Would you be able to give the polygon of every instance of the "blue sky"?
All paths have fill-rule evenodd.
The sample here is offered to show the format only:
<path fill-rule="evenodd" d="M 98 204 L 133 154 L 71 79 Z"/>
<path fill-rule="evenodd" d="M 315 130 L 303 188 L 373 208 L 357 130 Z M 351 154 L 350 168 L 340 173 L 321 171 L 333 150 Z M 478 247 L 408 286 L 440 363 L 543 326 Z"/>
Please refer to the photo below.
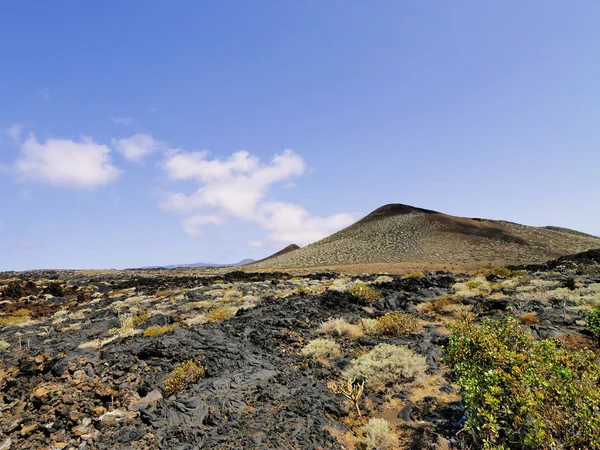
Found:
<path fill-rule="evenodd" d="M 0 270 L 43 268 L 117 268 L 192 262 L 232 262 L 248 257 L 260 258 L 292 242 L 304 244 L 334 231 L 388 202 L 406 203 L 462 216 L 500 218 L 532 225 L 558 225 L 600 235 L 600 26 L 600 3 L 594 1 L 454 2 L 325 0 L 200 2 L 194 1 L 19 1 L 0 4 L 0 193 Z"/>

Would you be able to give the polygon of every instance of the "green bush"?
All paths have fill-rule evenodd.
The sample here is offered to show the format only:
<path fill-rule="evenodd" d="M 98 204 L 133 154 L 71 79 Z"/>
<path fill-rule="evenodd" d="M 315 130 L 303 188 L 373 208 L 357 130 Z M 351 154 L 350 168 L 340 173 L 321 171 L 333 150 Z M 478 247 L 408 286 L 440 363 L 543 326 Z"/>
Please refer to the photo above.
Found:
<path fill-rule="evenodd" d="M 373 303 L 379 300 L 381 295 L 379 290 L 373 288 L 365 284 L 361 283 L 357 283 L 349 289 L 350 294 L 356 297 L 360 297 L 370 303 Z"/>
<path fill-rule="evenodd" d="M 428 367 L 426 361 L 425 357 L 417 354 L 407 347 L 388 344 L 379 344 L 369 352 L 354 360 L 350 364 L 343 374 L 344 378 L 364 379 L 369 384 L 385 384 L 392 382 L 410 381 L 423 378 Z"/>
<path fill-rule="evenodd" d="M 180 392 L 187 388 L 188 385 L 195 383 L 206 373 L 206 369 L 200 364 L 195 363 L 195 362 L 192 360 L 178 364 L 164 382 L 163 394 L 167 397 Z"/>
<path fill-rule="evenodd" d="M 600 341 L 600 305 L 596 305 L 592 311 L 588 312 L 586 316 L 586 320 L 587 328 L 594 334 L 596 338 Z"/>
<path fill-rule="evenodd" d="M 396 337 L 416 332 L 420 328 L 415 317 L 403 312 L 389 312 L 377 319 L 376 334 L 385 336 Z"/>
<path fill-rule="evenodd" d="M 482 448 L 489 449 L 511 449 L 574 448 L 600 449 L 600 368 L 598 355 L 586 350 L 572 351 L 559 347 L 557 342 L 552 340 L 535 341 L 513 318 L 507 317 L 502 321 L 485 319 L 480 326 L 470 322 L 460 322 L 452 326 L 452 333 L 446 349 L 448 363 L 461 388 L 467 415 L 465 429 Z"/>

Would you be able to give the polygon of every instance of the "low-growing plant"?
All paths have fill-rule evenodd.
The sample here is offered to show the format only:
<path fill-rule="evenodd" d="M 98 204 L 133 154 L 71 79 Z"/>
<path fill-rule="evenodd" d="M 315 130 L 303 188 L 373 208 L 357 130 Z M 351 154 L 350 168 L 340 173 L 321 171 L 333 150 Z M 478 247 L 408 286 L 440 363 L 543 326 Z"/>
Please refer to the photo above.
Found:
<path fill-rule="evenodd" d="M 378 332 L 378 320 L 376 319 L 366 318 L 362 318 L 361 321 L 361 326 L 364 331 L 367 335 L 376 335 Z"/>
<path fill-rule="evenodd" d="M 587 327 L 592 333 L 600 343 L 600 305 L 596 305 L 593 310 L 587 313 L 586 318 L 586 323 Z"/>
<path fill-rule="evenodd" d="M 481 269 L 475 272 L 477 275 L 481 275 L 485 277 L 489 277 L 492 276 L 500 278 L 510 278 L 523 275 L 526 273 L 524 270 L 519 270 L 511 269 L 504 267 L 495 267 L 497 268 Z"/>
<path fill-rule="evenodd" d="M 377 321 L 376 333 L 380 335 L 395 337 L 413 333 L 417 331 L 419 327 L 417 320 L 412 316 L 406 313 L 398 311 L 399 312 L 390 312 L 378 318 Z"/>
<path fill-rule="evenodd" d="M 0 317 L 0 326 L 18 325 L 26 322 L 31 319 L 31 311 L 27 309 L 18 309 L 8 316 Z"/>
<path fill-rule="evenodd" d="M 405 346 L 397 346 L 383 343 L 378 345 L 366 354 L 352 361 L 347 369 L 344 371 L 343 376 L 347 378 L 364 379 L 370 384 L 380 384 L 384 385 L 393 381 L 409 381 L 421 379 L 425 376 L 425 372 L 427 368 L 426 359 L 422 356 L 417 354 Z"/>
<path fill-rule="evenodd" d="M 380 291 L 367 285 L 363 283 L 358 283 L 351 287 L 349 291 L 351 295 L 361 298 L 365 300 L 370 303 L 374 303 L 380 299 L 381 295 Z"/>
<path fill-rule="evenodd" d="M 446 307 L 459 303 L 460 297 L 453 295 L 446 295 L 435 299 L 431 302 L 423 306 L 422 311 L 425 314 L 430 315 L 434 315 L 442 313 Z"/>
<path fill-rule="evenodd" d="M 206 369 L 201 365 L 191 360 L 186 362 L 178 364 L 173 370 L 164 382 L 164 387 L 163 392 L 166 398 L 176 393 L 182 392 L 185 389 L 191 384 L 196 383 L 206 373 Z"/>
<path fill-rule="evenodd" d="M 398 437 L 394 431 L 390 426 L 390 423 L 384 419 L 378 418 L 371 418 L 367 424 L 363 428 L 365 436 L 366 450 L 390 450 L 397 447 L 398 443 Z"/>
<path fill-rule="evenodd" d="M 235 316 L 239 308 L 227 306 L 223 306 L 221 307 L 215 308 L 209 311 L 206 315 L 206 320 L 210 322 L 217 322 L 231 318 Z"/>
<path fill-rule="evenodd" d="M 537 325 L 541 324 L 541 320 L 537 317 L 537 313 L 533 312 L 534 313 L 528 313 L 521 316 L 520 319 L 521 323 L 522 323 L 526 325 Z"/>
<path fill-rule="evenodd" d="M 330 319 L 319 326 L 317 331 L 320 333 L 327 334 L 333 336 L 347 336 L 353 338 L 363 335 L 363 331 L 361 327 L 350 323 L 346 320 L 342 318 L 336 318 L 334 319 Z"/>
<path fill-rule="evenodd" d="M 172 332 L 175 327 L 175 325 L 171 324 L 169 325 L 162 325 L 164 326 L 156 325 L 152 325 L 145 329 L 144 334 L 145 337 L 149 337 L 161 335 L 171 332 Z"/>
<path fill-rule="evenodd" d="M 119 328 L 112 328 L 108 330 L 110 334 L 115 334 L 123 336 L 129 335 L 133 333 L 140 333 L 141 331 L 136 329 L 139 325 L 148 319 L 148 313 L 142 313 L 140 314 L 124 314 L 120 315 L 120 319 L 121 325 Z"/>
<path fill-rule="evenodd" d="M 424 278 L 424 274 L 421 272 L 412 272 L 406 274 L 401 278 L 406 279 L 420 279 Z"/>
<path fill-rule="evenodd" d="M 467 282 L 466 281 L 465 285 L 469 290 L 473 290 L 478 288 L 482 286 L 483 284 L 483 282 L 478 280 L 471 280 Z"/>
<path fill-rule="evenodd" d="M 455 379 L 461 387 L 467 417 L 465 428 L 477 445 L 485 449 L 506 449 L 575 448 L 600 449 L 600 389 L 600 367 L 598 355 L 586 350 L 573 351 L 563 348 L 554 340 L 535 340 L 529 332 L 522 328 L 517 320 L 507 316 L 501 321 L 486 319 L 480 325 L 466 321 L 452 325 L 452 333 L 446 348 L 446 361 L 452 368 Z"/>
<path fill-rule="evenodd" d="M 310 341 L 302 348 L 301 353 L 305 356 L 310 357 L 314 359 L 324 359 L 326 360 L 332 358 L 337 357 L 341 355 L 341 347 L 334 340 L 330 339 L 325 339 L 319 338 Z"/>

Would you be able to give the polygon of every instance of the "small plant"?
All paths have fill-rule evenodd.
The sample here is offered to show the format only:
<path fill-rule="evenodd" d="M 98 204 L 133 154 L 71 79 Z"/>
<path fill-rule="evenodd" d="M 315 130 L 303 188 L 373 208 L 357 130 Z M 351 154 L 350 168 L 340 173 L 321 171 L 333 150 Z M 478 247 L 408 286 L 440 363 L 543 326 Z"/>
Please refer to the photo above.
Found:
<path fill-rule="evenodd" d="M 224 306 L 213 309 L 208 312 L 206 316 L 206 320 L 210 322 L 217 322 L 231 318 L 235 316 L 239 308 L 233 307 Z"/>
<path fill-rule="evenodd" d="M 410 381 L 423 378 L 427 367 L 426 361 L 424 357 L 415 353 L 407 347 L 388 344 L 379 344 L 366 354 L 352 361 L 347 369 L 344 371 L 343 376 L 349 378 L 364 379 L 369 383 L 384 385 L 392 381 Z"/>
<path fill-rule="evenodd" d="M 198 364 L 191 360 L 177 365 L 165 381 L 163 392 L 166 397 L 168 397 L 176 393 L 182 392 L 189 385 L 197 382 L 206 373 L 206 369 L 202 365 Z"/>
<path fill-rule="evenodd" d="M 341 382 L 337 382 L 333 381 L 328 383 L 328 387 L 333 393 L 337 394 L 341 394 L 350 400 L 353 404 L 356 409 L 359 416 L 362 416 L 360 409 L 359 404 L 360 399 L 364 391 L 364 381 L 359 383 L 355 378 L 348 378 L 345 383 Z"/>
<path fill-rule="evenodd" d="M 377 325 L 376 330 L 377 334 L 387 336 L 395 337 L 413 333 L 419 329 L 419 325 L 414 317 L 403 312 L 389 312 L 377 319 Z"/>
<path fill-rule="evenodd" d="M 307 344 L 300 352 L 305 356 L 311 357 L 314 359 L 328 359 L 340 356 L 341 354 L 341 349 L 339 345 L 334 340 L 330 339 L 323 339 L 320 338 L 309 341 Z"/>
<path fill-rule="evenodd" d="M 420 272 L 410 272 L 412 273 L 405 274 L 403 277 L 403 279 L 420 279 L 424 278 L 424 274 Z"/>
<path fill-rule="evenodd" d="M 353 338 L 361 336 L 363 332 L 360 326 L 349 323 L 348 321 L 342 318 L 338 318 L 334 319 L 331 319 L 324 323 L 320 325 L 317 331 L 320 333 L 327 334 L 333 336 L 347 336 Z"/>
<path fill-rule="evenodd" d="M 434 315 L 442 313 L 446 307 L 459 303 L 460 297 L 453 295 L 445 295 L 447 296 L 438 297 L 430 303 L 423 306 L 422 313 L 430 315 Z"/>
<path fill-rule="evenodd" d="M 31 311 L 27 309 L 19 309 L 14 311 L 12 315 L 3 317 L 0 317 L 0 326 L 18 325 L 26 322 L 31 319 Z"/>
<path fill-rule="evenodd" d="M 145 337 L 150 337 L 155 336 L 162 335 L 166 333 L 172 332 L 175 326 L 176 325 L 170 324 L 172 325 L 166 325 L 162 326 L 158 325 L 152 325 L 145 329 L 144 334 Z"/>
<path fill-rule="evenodd" d="M 378 332 L 378 319 L 362 318 L 361 321 L 361 325 L 364 331 L 367 335 L 376 335 Z"/>
<path fill-rule="evenodd" d="M 390 427 L 390 423 L 384 419 L 378 418 L 371 418 L 367 424 L 363 428 L 366 440 L 366 446 L 367 450 L 389 450 L 397 447 L 398 443 L 398 437 L 394 431 Z"/>
<path fill-rule="evenodd" d="M 587 313 L 586 318 L 586 324 L 588 328 L 600 343 L 600 305 L 596 305 L 593 310 Z"/>
<path fill-rule="evenodd" d="M 472 280 L 467 282 L 466 281 L 465 285 L 469 290 L 473 290 L 478 288 L 482 286 L 484 282 L 476 280 Z"/>
<path fill-rule="evenodd" d="M 108 330 L 110 334 L 114 334 L 118 335 L 125 336 L 141 332 L 140 330 L 136 330 L 137 327 L 148 319 L 148 314 L 143 313 L 141 314 L 124 314 L 120 316 L 121 326 L 118 328 L 112 328 Z"/>
<path fill-rule="evenodd" d="M 526 325 L 537 325 L 541 324 L 541 322 L 536 313 L 529 313 L 522 315 L 520 319 L 521 323 L 525 324 Z"/>
<path fill-rule="evenodd" d="M 371 287 L 363 283 L 358 283 L 351 287 L 349 291 L 351 295 L 361 298 L 365 300 L 370 303 L 373 303 L 379 300 L 381 296 L 381 294 L 378 290 Z"/>

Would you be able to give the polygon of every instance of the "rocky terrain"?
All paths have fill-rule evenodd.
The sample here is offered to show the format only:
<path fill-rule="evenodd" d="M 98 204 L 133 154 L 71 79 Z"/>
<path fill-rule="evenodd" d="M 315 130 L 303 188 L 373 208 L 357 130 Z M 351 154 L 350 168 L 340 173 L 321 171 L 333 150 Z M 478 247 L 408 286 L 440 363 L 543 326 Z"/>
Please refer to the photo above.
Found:
<path fill-rule="evenodd" d="M 600 238 L 575 231 L 557 227 L 532 227 L 505 221 L 456 217 L 433 211 L 400 204 L 389 204 L 381 207 L 354 224 L 319 241 L 302 248 L 250 264 L 247 270 L 313 267 L 323 268 L 358 265 L 357 272 L 375 272 L 381 270 L 381 263 L 389 265 L 398 264 L 396 272 L 417 267 L 426 270 L 469 270 L 485 266 L 490 267 L 523 264 L 541 263 L 566 254 L 573 254 L 600 247 Z"/>
<path fill-rule="evenodd" d="M 465 416 L 461 394 L 442 358 L 452 322 L 510 315 L 520 321 L 535 337 L 557 339 L 566 347 L 598 349 L 585 325 L 585 313 L 600 302 L 600 252 L 596 251 L 539 265 L 466 274 L 443 272 L 423 274 L 346 276 L 334 273 L 305 274 L 236 272 L 200 275 L 189 270 L 108 271 L 104 272 L 44 271 L 0 274 L 0 449 L 348 449 L 422 449 L 475 448 L 459 436 Z"/>

